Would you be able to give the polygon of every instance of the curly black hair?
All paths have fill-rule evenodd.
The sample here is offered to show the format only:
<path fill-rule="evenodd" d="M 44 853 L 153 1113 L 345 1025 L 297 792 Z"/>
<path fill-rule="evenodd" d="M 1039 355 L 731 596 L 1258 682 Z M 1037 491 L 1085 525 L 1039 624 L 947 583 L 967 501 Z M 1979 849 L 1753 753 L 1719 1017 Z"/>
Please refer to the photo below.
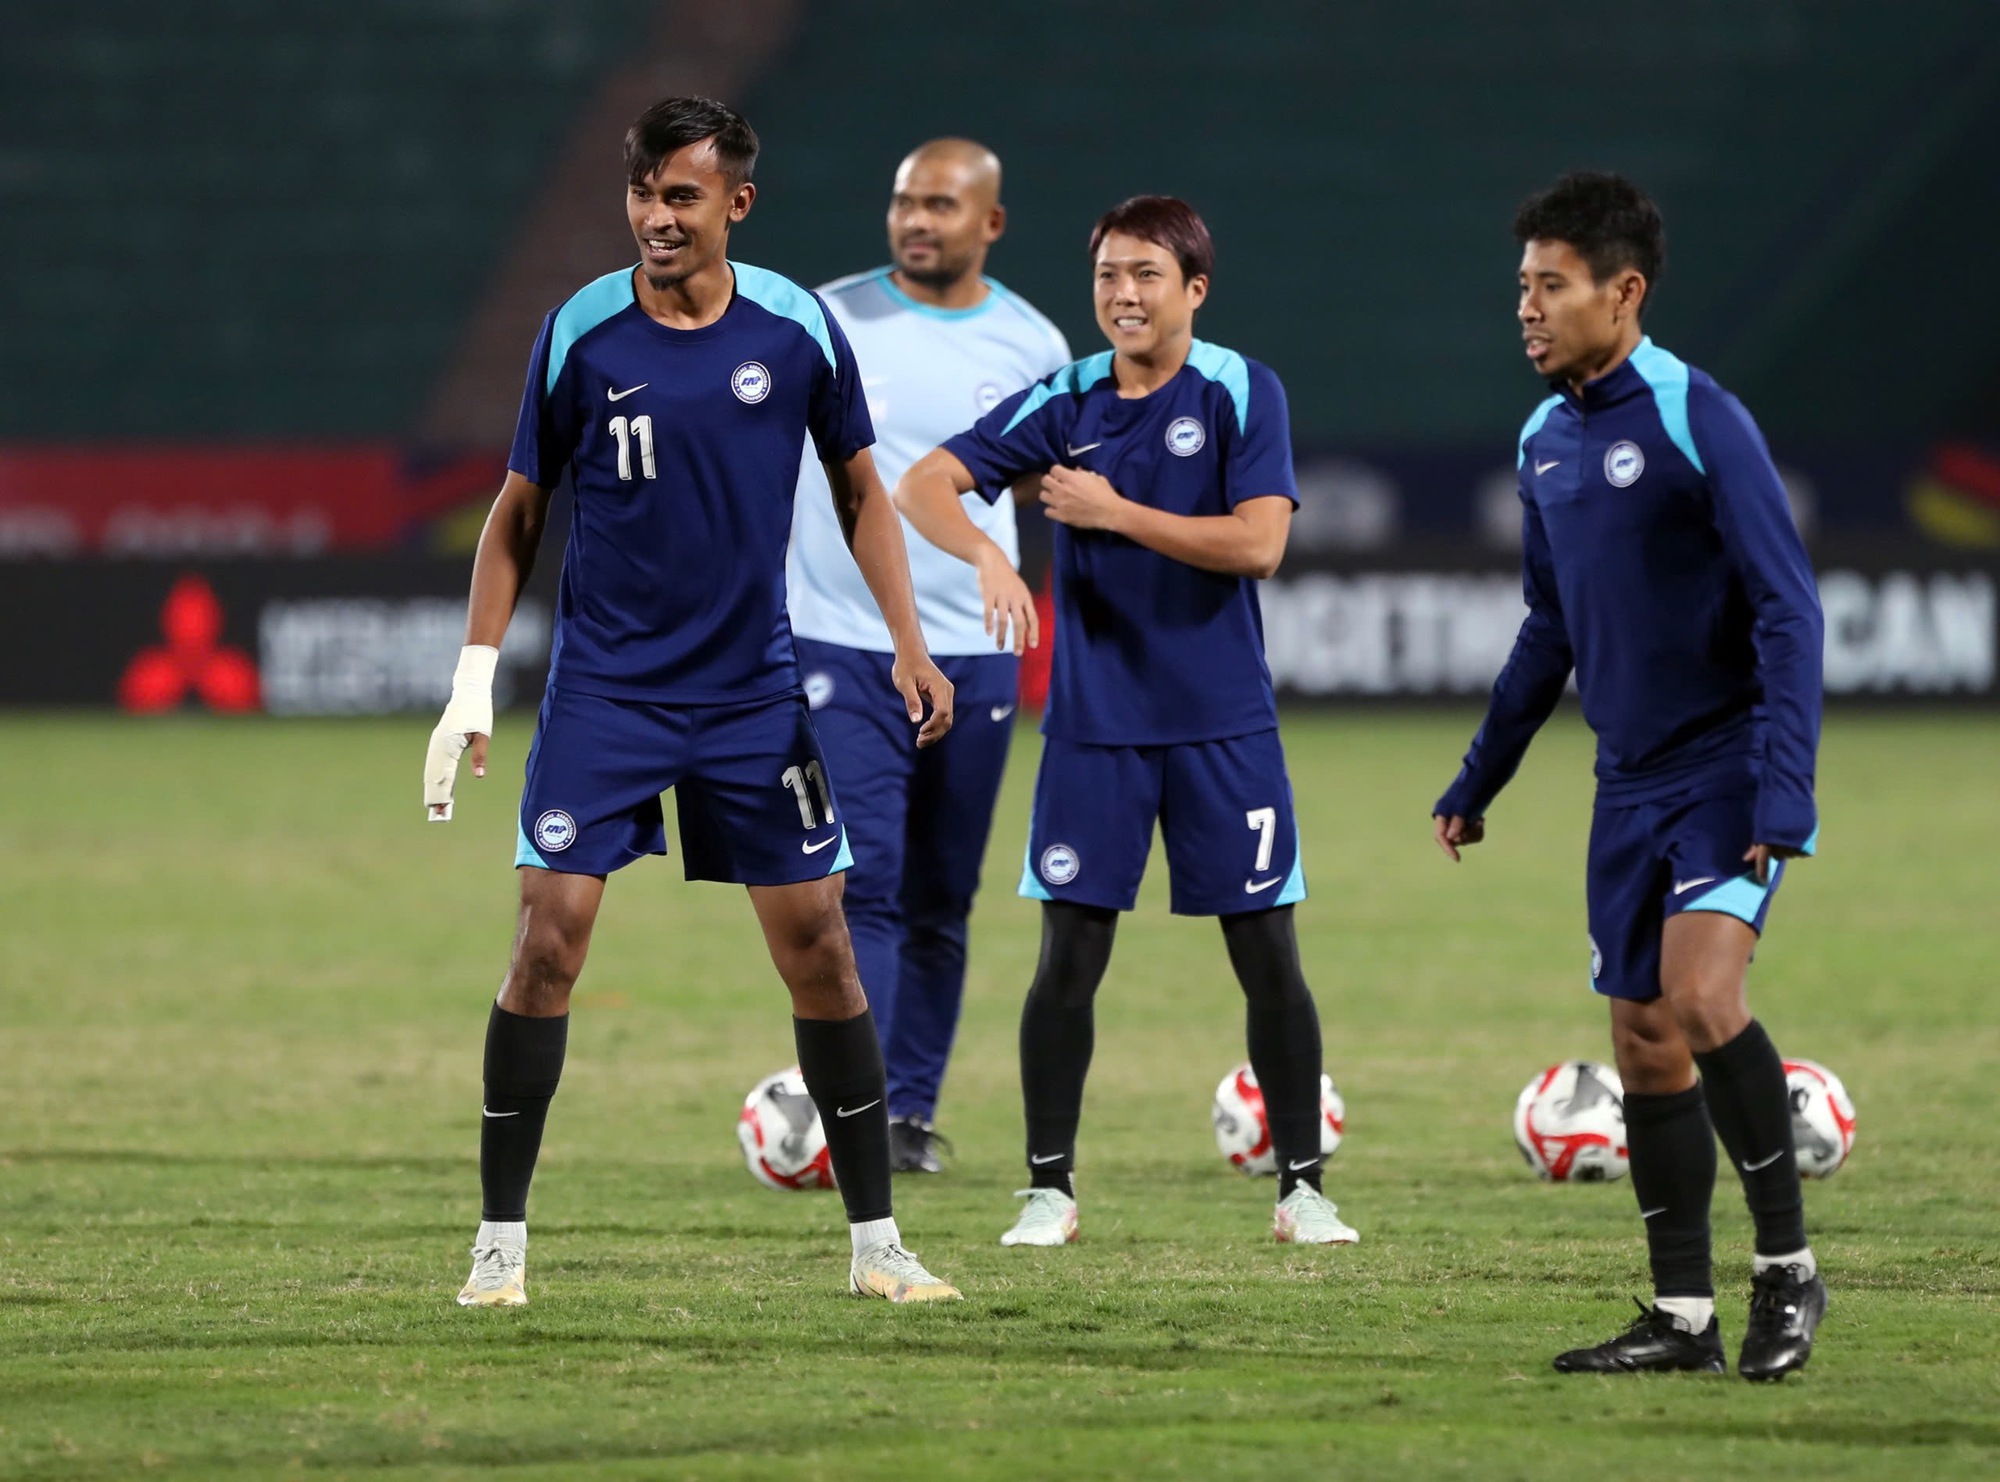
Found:
<path fill-rule="evenodd" d="M 1567 242 L 1588 265 L 1594 282 L 1601 283 L 1622 269 L 1635 269 L 1647 279 L 1649 303 L 1664 269 L 1665 244 L 1662 218 L 1654 202 L 1627 178 L 1608 172 L 1578 170 L 1565 173 L 1552 186 L 1527 198 L 1517 211 L 1513 225 L 1515 240 L 1523 245 L 1538 239 Z"/>

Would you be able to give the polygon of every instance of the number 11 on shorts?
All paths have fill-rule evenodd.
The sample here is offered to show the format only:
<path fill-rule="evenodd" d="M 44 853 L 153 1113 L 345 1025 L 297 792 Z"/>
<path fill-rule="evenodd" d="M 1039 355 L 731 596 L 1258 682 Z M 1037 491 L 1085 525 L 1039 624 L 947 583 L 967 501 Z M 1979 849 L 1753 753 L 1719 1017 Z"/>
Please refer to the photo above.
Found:
<path fill-rule="evenodd" d="M 794 765 L 781 774 L 781 784 L 789 787 L 795 795 L 803 828 L 809 832 L 820 826 L 814 816 L 812 791 L 816 791 L 825 823 L 830 824 L 836 821 L 827 783 L 820 762 L 812 759 L 802 766 Z"/>

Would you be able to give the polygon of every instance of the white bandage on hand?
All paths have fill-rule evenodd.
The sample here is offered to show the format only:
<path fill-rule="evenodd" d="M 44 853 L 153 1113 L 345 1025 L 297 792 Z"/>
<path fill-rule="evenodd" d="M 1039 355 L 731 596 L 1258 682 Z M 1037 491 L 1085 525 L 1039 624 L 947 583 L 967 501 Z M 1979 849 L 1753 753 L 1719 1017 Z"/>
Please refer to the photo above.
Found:
<path fill-rule="evenodd" d="M 472 734 L 491 735 L 493 724 L 492 688 L 499 655 L 497 646 L 469 645 L 463 647 L 454 673 L 451 696 L 439 722 L 430 737 L 424 775 L 425 817 L 430 821 L 450 821 L 453 809 L 453 791 L 459 762 Z"/>

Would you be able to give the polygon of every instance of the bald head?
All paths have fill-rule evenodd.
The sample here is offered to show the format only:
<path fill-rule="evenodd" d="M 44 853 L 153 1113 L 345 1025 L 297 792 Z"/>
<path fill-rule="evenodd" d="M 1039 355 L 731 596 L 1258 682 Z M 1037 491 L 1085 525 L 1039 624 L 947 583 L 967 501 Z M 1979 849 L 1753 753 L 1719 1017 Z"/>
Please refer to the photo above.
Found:
<path fill-rule="evenodd" d="M 911 283 L 943 294 L 979 278 L 988 248 L 1004 230 L 1005 212 L 1000 205 L 1001 165 L 995 153 L 973 140 L 947 137 L 925 142 L 903 159 L 896 172 L 888 218 L 890 246 L 899 276 Z"/>
<path fill-rule="evenodd" d="M 913 174 L 936 172 L 957 177 L 963 190 L 977 195 L 981 207 L 990 207 L 999 203 L 1001 184 L 1001 165 L 998 156 L 985 146 L 969 139 L 947 137 L 929 141 L 919 146 L 904 158 L 897 171 L 896 186 L 899 190 Z"/>

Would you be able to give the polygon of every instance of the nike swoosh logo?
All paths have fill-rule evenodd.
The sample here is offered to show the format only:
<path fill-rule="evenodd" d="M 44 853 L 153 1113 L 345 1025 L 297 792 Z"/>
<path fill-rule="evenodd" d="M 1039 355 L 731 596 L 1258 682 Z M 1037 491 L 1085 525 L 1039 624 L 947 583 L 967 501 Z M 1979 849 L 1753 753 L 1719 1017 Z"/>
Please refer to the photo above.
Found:
<path fill-rule="evenodd" d="M 859 1107 L 850 1109 L 844 1108 L 837 1108 L 836 1115 L 840 1118 L 847 1118 L 861 1113 L 873 1107 L 881 1104 L 882 1098 L 878 1098 Z"/>
<path fill-rule="evenodd" d="M 519 1111 L 504 1112 L 496 1113 L 482 1107 L 482 1113 L 484 1117 L 496 1119 L 521 1115 Z"/>
<path fill-rule="evenodd" d="M 1288 1171 L 1296 1172 L 1311 1168 L 1319 1164 L 1320 1159 L 1315 1158 L 1297 1162 L 1288 1163 Z"/>
<path fill-rule="evenodd" d="M 1262 882 L 1255 882 L 1247 880 L 1244 888 L 1246 893 L 1258 893 L 1277 884 L 1282 877 L 1272 877 Z"/>
<path fill-rule="evenodd" d="M 1541 462 L 1537 462 L 1535 466 L 1535 471 L 1538 476 L 1544 474 L 1555 467 L 1559 466 L 1561 460 L 1552 460 L 1545 463 Z"/>
<path fill-rule="evenodd" d="M 1716 877 L 1702 877 L 1697 879 L 1681 882 L 1676 882 L 1673 888 L 1673 894 L 1679 895 L 1698 886 L 1714 882 Z"/>
<path fill-rule="evenodd" d="M 838 839 L 839 835 L 834 836 L 817 844 L 801 842 L 802 853 L 809 855 L 828 847 Z"/>
<path fill-rule="evenodd" d="M 639 390 L 646 388 L 650 383 L 643 383 L 622 391 L 608 388 L 607 395 L 608 401 L 615 403 L 635 393 Z"/>
<path fill-rule="evenodd" d="M 1101 441 L 1090 444 L 1073 447 L 1067 447 L 1067 456 L 1074 457 L 1102 446 Z"/>
<path fill-rule="evenodd" d="M 1061 1160 L 1065 1155 L 1061 1153 L 1051 1155 L 1030 1157 L 1030 1164 L 1036 1166 L 1041 1166 Z"/>
<path fill-rule="evenodd" d="M 1017 708 L 1011 704 L 1009 705 L 992 707 L 990 714 L 991 719 L 995 722 L 1003 721 Z"/>
<path fill-rule="evenodd" d="M 1666 1212 L 1666 1207 L 1662 1206 L 1654 1209 L 1642 1211 L 1642 1220 L 1650 1219 L 1655 1216 Z"/>
<path fill-rule="evenodd" d="M 1754 1163 L 1743 1161 L 1740 1165 L 1745 1172 L 1755 1172 L 1771 1165 L 1784 1156 L 1785 1149 L 1780 1149 L 1765 1158 Z"/>

